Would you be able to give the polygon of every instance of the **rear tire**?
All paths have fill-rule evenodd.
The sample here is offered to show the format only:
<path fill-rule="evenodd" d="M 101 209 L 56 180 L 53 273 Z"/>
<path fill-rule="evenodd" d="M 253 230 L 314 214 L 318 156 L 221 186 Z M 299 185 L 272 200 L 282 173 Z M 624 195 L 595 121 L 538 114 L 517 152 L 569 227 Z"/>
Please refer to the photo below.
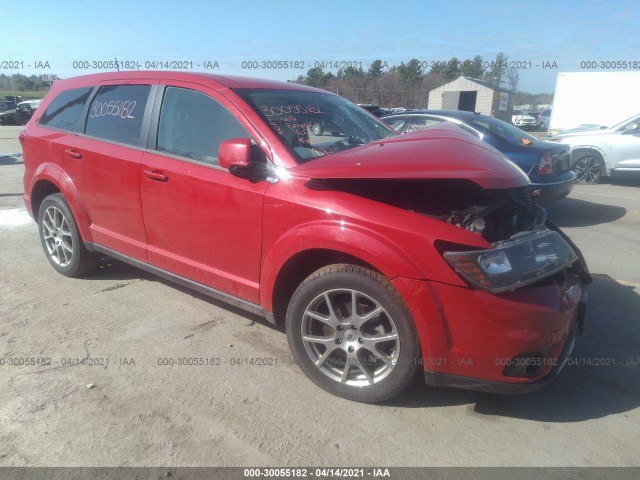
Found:
<path fill-rule="evenodd" d="M 390 282 L 377 272 L 356 265 L 338 264 L 325 267 L 310 275 L 295 291 L 288 308 L 286 318 L 286 328 L 288 341 L 296 361 L 307 376 L 320 387 L 335 395 L 359 402 L 372 403 L 381 402 L 399 394 L 412 382 L 420 365 L 420 343 L 413 320 L 402 298 Z"/>
<path fill-rule="evenodd" d="M 596 184 L 600 183 L 605 173 L 605 166 L 602 156 L 595 152 L 584 152 L 577 155 L 574 161 L 573 168 L 576 174 L 576 182 L 580 184 Z"/>
<path fill-rule="evenodd" d="M 57 272 L 69 277 L 80 277 L 97 268 L 99 261 L 99 256 L 87 250 L 80 235 L 76 222 L 68 205 L 62 194 L 56 193 L 46 197 L 39 208 L 38 222 L 41 244 L 50 263 Z"/>

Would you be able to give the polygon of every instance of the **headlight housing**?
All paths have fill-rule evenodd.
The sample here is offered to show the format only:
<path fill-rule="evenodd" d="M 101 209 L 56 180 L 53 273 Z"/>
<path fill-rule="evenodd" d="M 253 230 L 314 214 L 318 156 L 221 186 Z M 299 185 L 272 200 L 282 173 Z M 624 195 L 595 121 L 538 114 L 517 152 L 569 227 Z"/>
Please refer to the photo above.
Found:
<path fill-rule="evenodd" d="M 565 240 L 556 232 L 549 230 L 544 230 L 511 237 L 510 240 L 496 243 L 493 249 L 469 251 L 448 251 L 443 254 L 445 259 L 461 277 L 468 281 L 472 286 L 496 293 L 511 291 L 536 282 L 568 267 L 578 259 L 577 255 Z"/>

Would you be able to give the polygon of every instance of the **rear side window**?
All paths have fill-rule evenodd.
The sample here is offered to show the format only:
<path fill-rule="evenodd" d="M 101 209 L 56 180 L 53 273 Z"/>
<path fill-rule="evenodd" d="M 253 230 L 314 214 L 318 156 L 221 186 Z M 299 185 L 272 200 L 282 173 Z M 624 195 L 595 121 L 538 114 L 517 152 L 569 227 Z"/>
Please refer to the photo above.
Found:
<path fill-rule="evenodd" d="M 53 100 L 41 118 L 39 123 L 49 127 L 67 131 L 73 131 L 78 125 L 84 106 L 90 95 L 92 88 L 88 87 L 63 91 Z"/>
<path fill-rule="evenodd" d="M 136 146 L 140 146 L 140 141 L 143 118 L 150 90 L 150 85 L 118 85 L 101 87 L 90 105 L 85 133 L 89 135 L 112 141 Z"/>
<path fill-rule="evenodd" d="M 171 154 L 188 158 L 199 161 L 217 165 L 219 148 L 223 140 L 235 138 L 250 138 L 249 134 L 234 116 L 222 105 L 207 95 L 193 90 L 175 87 L 168 87 L 165 92 L 162 105 L 158 131 L 157 150 Z"/>

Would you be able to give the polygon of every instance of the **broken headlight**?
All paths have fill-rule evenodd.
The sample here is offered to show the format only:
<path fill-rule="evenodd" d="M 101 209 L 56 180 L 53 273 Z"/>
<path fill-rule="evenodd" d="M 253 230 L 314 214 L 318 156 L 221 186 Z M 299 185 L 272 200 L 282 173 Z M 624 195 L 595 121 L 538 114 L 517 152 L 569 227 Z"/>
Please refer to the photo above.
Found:
<path fill-rule="evenodd" d="M 496 293 L 507 291 L 511 291 L 536 282 L 568 267 L 578 259 L 577 255 L 565 240 L 556 232 L 549 230 L 519 234 L 506 241 L 494 243 L 494 248 L 486 250 L 464 251 L 448 251 L 443 254 L 445 259 L 461 277 L 468 281 L 472 286 Z"/>

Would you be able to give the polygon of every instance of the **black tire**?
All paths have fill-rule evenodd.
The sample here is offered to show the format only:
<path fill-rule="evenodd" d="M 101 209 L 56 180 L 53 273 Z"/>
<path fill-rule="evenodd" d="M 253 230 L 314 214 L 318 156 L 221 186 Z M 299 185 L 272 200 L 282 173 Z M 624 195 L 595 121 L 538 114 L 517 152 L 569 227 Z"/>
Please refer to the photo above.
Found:
<path fill-rule="evenodd" d="M 46 197 L 39 208 L 38 223 L 41 242 L 44 251 L 50 263 L 57 272 L 69 277 L 80 277 L 92 271 L 98 266 L 99 256 L 87 250 L 79 233 L 76 222 L 68 205 L 62 194 L 56 193 Z"/>
<path fill-rule="evenodd" d="M 579 184 L 596 184 L 600 183 L 605 173 L 605 166 L 602 156 L 596 152 L 590 152 L 583 152 L 576 155 L 573 162 L 573 169 L 576 174 L 576 182 Z"/>
<path fill-rule="evenodd" d="M 311 126 L 311 133 L 312 133 L 317 136 L 320 136 L 322 133 L 322 125 L 319 123 L 313 123 Z"/>
<path fill-rule="evenodd" d="M 546 125 L 544 121 L 543 121 L 541 122 L 540 122 L 539 126 L 539 130 L 542 131 L 546 130 L 547 129 Z"/>
<path fill-rule="evenodd" d="M 345 264 L 337 264 L 322 268 L 305 279 L 292 296 L 286 315 L 287 338 L 295 359 L 305 374 L 320 387 L 337 396 L 364 403 L 377 403 L 398 395 L 413 381 L 421 364 L 420 342 L 413 320 L 402 298 L 390 282 L 380 274 L 360 266 Z M 356 315 L 352 314 L 352 305 L 356 305 Z"/>

